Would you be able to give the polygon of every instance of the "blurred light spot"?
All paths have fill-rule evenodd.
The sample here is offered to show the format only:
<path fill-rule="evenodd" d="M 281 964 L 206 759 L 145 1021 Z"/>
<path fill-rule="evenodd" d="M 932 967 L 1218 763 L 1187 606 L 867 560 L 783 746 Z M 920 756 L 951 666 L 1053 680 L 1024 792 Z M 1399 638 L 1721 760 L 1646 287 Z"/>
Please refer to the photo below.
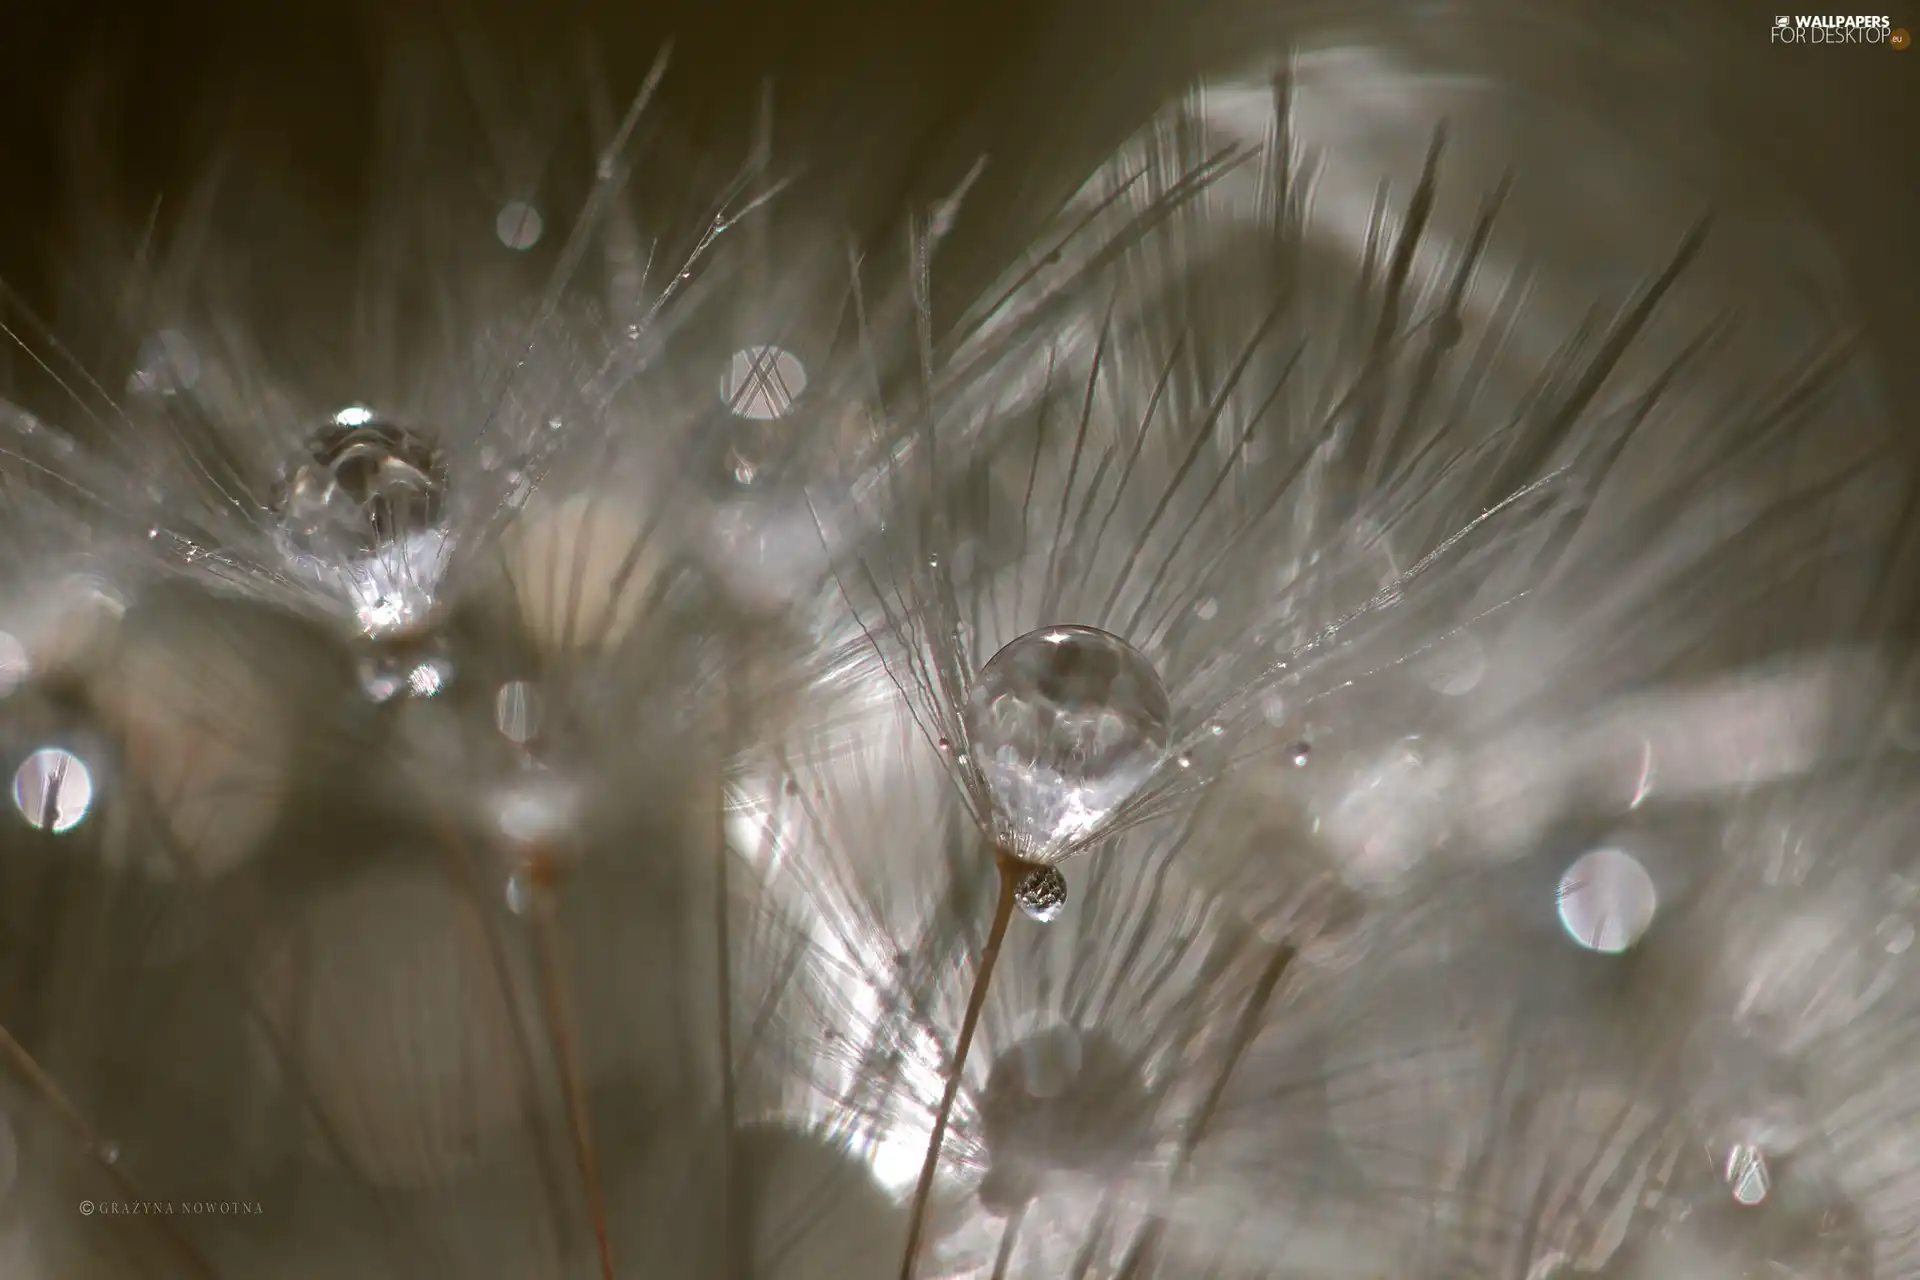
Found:
<path fill-rule="evenodd" d="M 1876 936 L 1887 953 L 1894 955 L 1904 954 L 1911 946 L 1915 937 L 1914 925 L 1900 916 L 1889 915 L 1881 921 L 1876 931 Z"/>
<path fill-rule="evenodd" d="M 128 382 L 128 392 L 170 395 L 191 389 L 200 379 L 201 365 L 194 347 L 184 334 L 174 330 L 163 330 L 144 341 L 136 357 L 136 367 Z"/>
<path fill-rule="evenodd" d="M 1770 1177 L 1764 1152 L 1754 1144 L 1742 1143 L 1732 1147 L 1726 1164 L 1724 1176 L 1737 1202 L 1747 1206 L 1757 1205 L 1764 1201 L 1770 1191 Z"/>
<path fill-rule="evenodd" d="M 36 751 L 19 766 L 14 779 L 13 795 L 16 807 L 30 825 L 56 833 L 66 832 L 81 822 L 87 815 L 93 796 L 92 780 L 84 763 L 72 753 L 60 748 L 46 747 Z"/>
<path fill-rule="evenodd" d="M 1568 934 L 1582 946 L 1601 953 L 1618 954 L 1633 946 L 1650 927 L 1658 905 L 1654 881 L 1641 864 L 1629 854 L 1615 848 L 1600 848 L 1583 855 L 1563 874 L 1558 887 L 1558 915 Z"/>
<path fill-rule="evenodd" d="M 525 845 L 538 845 L 552 842 L 570 829 L 576 820 L 580 806 L 580 795 L 577 787 L 545 769 L 535 769 L 528 772 L 501 793 L 495 801 L 494 814 L 497 826 L 508 839 Z"/>
<path fill-rule="evenodd" d="M 14 635 L 0 630 L 0 698 L 10 695 L 31 673 L 31 659 L 24 645 Z"/>
<path fill-rule="evenodd" d="M 866 1154 L 875 1180 L 889 1193 L 897 1196 L 915 1188 L 926 1153 L 926 1145 L 931 1139 L 931 1129 L 924 1132 L 912 1125 L 903 1124 L 878 1139 Z"/>
<path fill-rule="evenodd" d="M 525 916 L 530 911 L 532 903 L 532 891 L 527 873 L 523 870 L 515 870 L 507 879 L 505 894 L 506 905 L 513 914 Z"/>
<path fill-rule="evenodd" d="M 1209 597 L 1199 602 L 1195 609 L 1196 616 L 1203 621 L 1210 621 L 1217 616 L 1219 606 L 1216 599 Z"/>
<path fill-rule="evenodd" d="M 791 353 L 774 346 L 755 346 L 736 351 L 721 387 L 722 398 L 736 416 L 758 421 L 770 421 L 786 416 L 807 385 L 807 374 L 801 361 Z"/>
<path fill-rule="evenodd" d="M 495 716 L 497 729 L 512 742 L 523 745 L 533 737 L 537 729 L 539 710 L 536 693 L 526 681 L 511 681 L 502 685 L 496 697 Z"/>
<path fill-rule="evenodd" d="M 544 225 L 541 213 L 529 203 L 517 200 L 506 203 L 499 211 L 495 226 L 496 236 L 505 247 L 517 251 L 525 251 L 535 246 L 542 237 Z"/>
<path fill-rule="evenodd" d="M 371 409 L 360 405 L 353 405 L 342 408 L 334 414 L 333 421 L 335 425 L 343 427 L 358 427 L 370 424 L 375 419 Z"/>

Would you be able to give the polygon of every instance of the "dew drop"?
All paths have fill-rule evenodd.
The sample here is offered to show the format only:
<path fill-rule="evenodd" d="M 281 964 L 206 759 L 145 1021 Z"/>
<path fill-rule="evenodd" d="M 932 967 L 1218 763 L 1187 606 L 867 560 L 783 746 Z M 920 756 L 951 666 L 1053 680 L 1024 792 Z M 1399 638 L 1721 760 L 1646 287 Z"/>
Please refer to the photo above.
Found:
<path fill-rule="evenodd" d="M 431 611 L 451 545 L 446 458 L 425 435 L 379 420 L 370 410 L 354 405 L 335 414 L 331 423 L 309 441 L 305 455 L 285 474 L 276 497 L 276 541 L 291 570 L 317 587 L 343 597 L 368 635 L 383 637 L 418 626 Z"/>
<path fill-rule="evenodd" d="M 1303 740 L 1295 743 L 1289 750 L 1288 759 L 1294 768 L 1305 768 L 1311 760 L 1311 745 Z"/>
<path fill-rule="evenodd" d="M 1186 754 L 1181 754 L 1176 759 L 1177 766 L 1183 770 L 1191 769 L 1193 763 L 1191 757 Z"/>
<path fill-rule="evenodd" d="M 1724 1177 L 1736 1201 L 1743 1206 L 1756 1206 L 1765 1200 L 1770 1190 L 1770 1175 L 1765 1154 L 1758 1146 L 1750 1143 L 1738 1143 L 1731 1148 L 1724 1170 Z"/>
<path fill-rule="evenodd" d="M 1023 861 L 1058 863 L 1091 837 L 1155 775 L 1167 755 L 1172 707 L 1153 665 L 1129 643 L 1107 632 L 1085 626 L 1055 626 L 1033 631 L 1006 645 L 979 671 L 965 710 L 969 740 L 981 758 L 981 772 L 992 799 L 995 840 Z"/>
<path fill-rule="evenodd" d="M 1030 919 L 1042 924 L 1049 923 L 1058 918 L 1066 905 L 1068 893 L 1067 881 L 1057 867 L 1043 866 L 1030 869 L 1023 874 L 1015 888 L 1015 902 Z"/>

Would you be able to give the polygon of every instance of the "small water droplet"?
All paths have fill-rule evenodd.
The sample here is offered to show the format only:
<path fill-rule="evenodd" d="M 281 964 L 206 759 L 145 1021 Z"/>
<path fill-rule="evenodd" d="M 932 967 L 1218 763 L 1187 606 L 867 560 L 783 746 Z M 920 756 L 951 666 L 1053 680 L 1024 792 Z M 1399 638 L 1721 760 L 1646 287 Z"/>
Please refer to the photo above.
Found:
<path fill-rule="evenodd" d="M 971 762 L 968 753 L 962 752 L 956 756 L 956 764 L 963 767 L 967 766 Z"/>
<path fill-rule="evenodd" d="M 117 1165 L 121 1158 L 121 1150 L 118 1144 L 110 1141 L 101 1144 L 96 1151 L 100 1160 L 109 1165 Z"/>
<path fill-rule="evenodd" d="M 1179 768 L 1183 770 L 1191 769 L 1193 763 L 1191 757 L 1185 754 L 1181 754 L 1176 758 L 1176 762 Z"/>
<path fill-rule="evenodd" d="M 1890 915 L 1882 920 L 1876 930 L 1876 936 L 1887 953 L 1893 955 L 1903 955 L 1912 945 L 1915 938 L 1915 927 L 1903 917 Z"/>
<path fill-rule="evenodd" d="M 1217 722 L 1211 722 L 1208 727 L 1209 735 L 1215 737 L 1222 737 L 1225 733 L 1225 727 L 1221 724 Z"/>
<path fill-rule="evenodd" d="M 951 744 L 949 739 L 943 736 L 938 739 L 937 743 L 938 749 L 944 753 L 951 751 Z"/>
<path fill-rule="evenodd" d="M 1038 923 L 1049 923 L 1059 917 L 1067 902 L 1068 888 L 1065 878 L 1057 868 L 1050 866 L 1032 868 L 1023 874 L 1015 889 L 1015 902 L 1026 915 Z"/>
<path fill-rule="evenodd" d="M 1311 761 L 1311 745 L 1303 740 L 1294 744 L 1289 751 L 1289 762 L 1296 768 L 1303 768 Z"/>
<path fill-rule="evenodd" d="M 1195 614 L 1201 621 L 1209 621 L 1217 617 L 1219 606 L 1217 600 L 1210 597 L 1199 602 L 1195 608 Z"/>
<path fill-rule="evenodd" d="M 1770 1190 L 1770 1176 L 1764 1152 L 1756 1145 L 1749 1143 L 1738 1143 L 1731 1148 L 1725 1168 L 1724 1175 L 1736 1201 L 1745 1206 L 1754 1206 L 1764 1202 Z"/>

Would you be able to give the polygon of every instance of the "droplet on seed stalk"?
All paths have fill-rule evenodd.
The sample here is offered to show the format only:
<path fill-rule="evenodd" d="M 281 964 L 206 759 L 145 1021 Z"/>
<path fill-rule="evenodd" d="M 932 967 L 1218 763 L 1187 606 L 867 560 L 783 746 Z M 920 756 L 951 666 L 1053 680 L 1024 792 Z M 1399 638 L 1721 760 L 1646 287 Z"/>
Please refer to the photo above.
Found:
<path fill-rule="evenodd" d="M 1046 865 L 1064 860 L 1101 829 L 1161 768 L 1169 747 L 1172 714 L 1169 698 L 1152 664 L 1125 640 L 1089 626 L 1054 626 L 1030 632 L 1003 647 L 978 673 L 965 712 L 973 753 L 991 796 L 996 842 L 1021 861 Z"/>
<path fill-rule="evenodd" d="M 451 546 L 447 464 L 440 450 L 424 435 L 382 420 L 370 411 L 357 406 L 340 412 L 308 443 L 307 454 L 285 474 L 278 494 L 276 539 L 292 572 L 342 596 L 364 631 L 375 639 L 403 633 L 422 625 L 432 610 Z"/>
<path fill-rule="evenodd" d="M 1046 866 L 1034 868 L 1022 877 L 1015 891 L 1015 902 L 1027 916 L 1038 923 L 1049 923 L 1058 918 L 1067 903 L 1068 888 L 1065 878 L 1056 867 Z"/>

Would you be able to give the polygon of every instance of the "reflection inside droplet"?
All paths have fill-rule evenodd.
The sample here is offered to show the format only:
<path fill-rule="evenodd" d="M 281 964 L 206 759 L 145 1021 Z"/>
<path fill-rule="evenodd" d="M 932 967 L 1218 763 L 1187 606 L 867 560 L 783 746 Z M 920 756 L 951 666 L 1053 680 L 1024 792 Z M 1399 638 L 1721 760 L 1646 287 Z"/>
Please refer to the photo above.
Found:
<path fill-rule="evenodd" d="M 806 387 L 808 379 L 805 369 L 799 358 L 777 346 L 753 346 L 734 353 L 721 388 L 722 399 L 736 416 L 757 421 L 771 421 L 785 416 Z"/>
<path fill-rule="evenodd" d="M 1558 915 L 1567 933 L 1583 947 L 1600 953 L 1617 954 L 1633 946 L 1650 927 L 1658 906 L 1657 892 L 1651 876 L 1634 857 L 1616 848 L 1600 848 L 1583 855 L 1565 872 L 1558 885 Z"/>
<path fill-rule="evenodd" d="M 13 797 L 17 809 L 31 826 L 55 833 L 70 831 L 87 816 L 93 796 L 93 783 L 87 767 L 76 755 L 62 748 L 46 747 L 33 752 L 18 768 L 14 777 Z"/>

